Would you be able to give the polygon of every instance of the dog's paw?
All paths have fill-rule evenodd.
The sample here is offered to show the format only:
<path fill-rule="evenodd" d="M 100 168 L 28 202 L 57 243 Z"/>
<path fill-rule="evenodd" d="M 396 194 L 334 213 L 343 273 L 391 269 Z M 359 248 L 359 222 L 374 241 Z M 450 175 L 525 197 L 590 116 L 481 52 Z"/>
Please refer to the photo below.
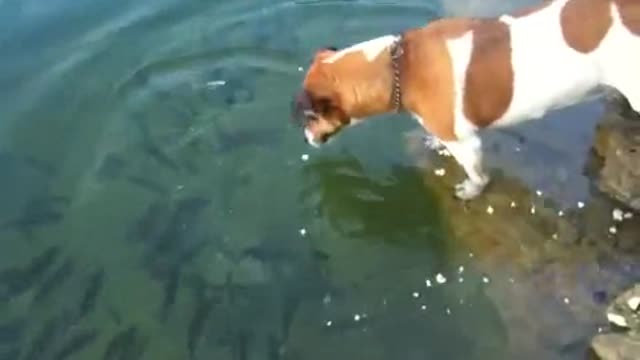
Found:
<path fill-rule="evenodd" d="M 469 179 L 467 179 L 460 183 L 455 186 L 455 194 L 458 199 L 465 200 L 470 200 L 476 197 L 482 193 L 486 186 L 487 182 L 480 183 L 474 182 Z"/>
<path fill-rule="evenodd" d="M 445 149 L 445 145 L 441 143 L 439 139 L 432 135 L 425 135 L 423 139 L 423 143 L 425 147 L 426 148 L 430 150 L 437 151 L 441 151 Z"/>

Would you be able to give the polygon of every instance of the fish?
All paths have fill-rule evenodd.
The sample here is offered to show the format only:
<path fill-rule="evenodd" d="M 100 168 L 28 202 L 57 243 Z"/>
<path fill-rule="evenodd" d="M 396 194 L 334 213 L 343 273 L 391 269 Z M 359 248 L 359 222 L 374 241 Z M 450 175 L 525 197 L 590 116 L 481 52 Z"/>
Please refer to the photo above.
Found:
<path fill-rule="evenodd" d="M 8 221 L 0 225 L 0 231 L 15 230 L 24 234 L 29 237 L 31 237 L 36 227 L 42 227 L 56 224 L 61 222 L 64 217 L 62 213 L 55 210 L 43 209 L 35 212 L 26 213 L 14 220 Z"/>
<path fill-rule="evenodd" d="M 248 360 L 248 352 L 251 341 L 251 335 L 245 331 L 239 331 L 235 336 L 231 352 L 231 360 Z"/>
<path fill-rule="evenodd" d="M 51 348 L 58 338 L 64 336 L 71 323 L 71 317 L 69 311 L 64 311 L 56 315 L 46 321 L 41 329 L 37 334 L 31 344 L 29 354 L 28 352 L 22 360 L 39 360 L 43 358 L 45 354 L 49 352 Z"/>
<path fill-rule="evenodd" d="M 59 255 L 61 249 L 57 246 L 51 246 L 35 257 L 23 268 L 12 268 L 0 272 L 0 301 L 4 301 L 18 296 L 24 293 L 30 289 L 44 276 L 47 271 L 55 262 Z"/>
<path fill-rule="evenodd" d="M 149 242 L 157 238 L 168 220 L 170 208 L 166 201 L 157 201 L 148 205 L 144 213 L 130 228 L 127 233 L 127 237 L 130 241 L 134 240 L 144 242 Z"/>
<path fill-rule="evenodd" d="M 269 334 L 268 338 L 267 342 L 268 340 L 267 360 L 280 360 L 281 356 L 281 342 L 275 335 L 271 334 Z"/>
<path fill-rule="evenodd" d="M 35 295 L 32 301 L 33 304 L 41 303 L 49 298 L 50 294 L 63 285 L 70 275 L 73 273 L 75 265 L 71 259 L 67 259 L 64 263 L 59 266 L 50 276 L 43 280 L 41 285 Z"/>
<path fill-rule="evenodd" d="M 206 322 L 211 312 L 216 305 L 221 304 L 218 298 L 212 296 L 208 297 L 205 294 L 206 288 L 204 284 L 199 287 L 196 296 L 196 304 L 195 309 L 187 330 L 187 348 L 189 353 L 190 359 L 195 359 L 197 346 L 200 339 L 201 338 L 205 328 Z"/>
<path fill-rule="evenodd" d="M 160 164 L 170 169 L 175 172 L 179 172 L 181 167 L 162 150 L 156 145 L 151 143 L 147 143 L 142 145 L 143 151 Z"/>
<path fill-rule="evenodd" d="M 181 275 L 179 267 L 175 267 L 171 272 L 166 282 L 164 292 L 164 297 L 163 302 L 161 306 L 160 313 L 160 317 L 163 322 L 167 320 L 169 313 L 171 309 L 175 303 L 177 295 L 180 285 L 180 277 Z"/>
<path fill-rule="evenodd" d="M 225 131 L 218 128 L 217 135 L 217 139 L 212 146 L 212 150 L 214 154 L 221 154 L 230 152 L 241 148 L 250 147 L 265 147 L 274 146 L 281 142 L 282 136 L 281 132 L 275 129 L 265 128 L 253 128 L 251 129 L 242 129 L 230 131 Z"/>
<path fill-rule="evenodd" d="M 84 349 L 92 343 L 97 339 L 99 334 L 96 329 L 88 329 L 77 334 L 69 339 L 55 354 L 53 358 L 55 360 L 64 360 L 80 351 Z"/>
<path fill-rule="evenodd" d="M 21 351 L 19 347 L 16 346 L 11 348 L 5 349 L 0 349 L 0 360 L 15 360 L 19 358 Z"/>
<path fill-rule="evenodd" d="M 146 347 L 146 340 L 142 339 L 138 329 L 136 326 L 132 325 L 126 329 L 119 332 L 108 342 L 102 360 L 135 360 L 140 358 L 144 354 Z"/>
<path fill-rule="evenodd" d="M 24 334 L 26 326 L 26 323 L 24 319 L 14 319 L 0 325 L 0 347 L 4 345 L 11 345 L 15 344 L 20 343 Z"/>
<path fill-rule="evenodd" d="M 103 269 L 99 269 L 94 272 L 87 280 L 88 286 L 84 294 L 80 303 L 79 312 L 79 317 L 83 317 L 92 312 L 95 306 L 96 300 L 103 287 L 105 274 Z"/>
<path fill-rule="evenodd" d="M 125 160 L 119 155 L 112 153 L 106 155 L 96 173 L 97 177 L 102 180 L 113 180 L 120 177 L 126 166 Z"/>
<path fill-rule="evenodd" d="M 138 176 L 128 176 L 127 179 L 129 182 L 151 192 L 162 196 L 167 195 L 169 192 L 168 188 L 156 181 Z"/>

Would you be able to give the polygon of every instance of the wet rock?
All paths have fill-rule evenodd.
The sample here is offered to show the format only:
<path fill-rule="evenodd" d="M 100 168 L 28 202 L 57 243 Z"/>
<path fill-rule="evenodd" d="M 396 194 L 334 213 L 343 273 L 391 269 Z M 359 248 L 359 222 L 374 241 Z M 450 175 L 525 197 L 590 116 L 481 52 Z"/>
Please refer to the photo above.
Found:
<path fill-rule="evenodd" d="M 598 175 L 598 187 L 602 191 L 635 210 L 640 210 L 640 121 L 632 121 L 615 114 L 608 114 L 597 127 L 594 149 L 596 154 L 601 158 L 602 166 Z"/>
<path fill-rule="evenodd" d="M 636 284 L 634 287 L 628 290 L 617 297 L 607 310 L 607 318 L 616 325 L 629 330 L 634 333 L 640 334 L 640 314 L 639 310 L 640 300 L 640 284 Z M 612 319 L 617 319 L 616 321 L 612 321 Z"/>
<path fill-rule="evenodd" d="M 600 359 L 605 360 L 631 360 L 640 358 L 640 339 L 636 339 L 620 334 L 603 334 L 595 337 L 592 343 L 593 350 Z"/>
<path fill-rule="evenodd" d="M 593 351 L 600 359 L 607 360 L 640 359 L 640 284 L 636 284 L 635 286 L 619 295 L 606 310 L 606 317 L 612 326 L 612 332 L 595 336 L 591 345 Z"/>

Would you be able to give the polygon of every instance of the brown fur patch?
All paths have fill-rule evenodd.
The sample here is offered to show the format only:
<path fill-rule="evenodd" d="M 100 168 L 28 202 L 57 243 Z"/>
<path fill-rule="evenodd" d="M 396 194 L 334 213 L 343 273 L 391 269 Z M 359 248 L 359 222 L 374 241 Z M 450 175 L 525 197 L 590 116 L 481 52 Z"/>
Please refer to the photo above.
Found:
<path fill-rule="evenodd" d="M 514 77 L 511 59 L 511 38 L 508 25 L 501 22 L 491 21 L 484 21 L 475 26 L 473 32 L 473 48 L 466 75 L 465 90 L 463 99 L 464 113 L 469 120 L 479 127 L 486 127 L 499 118 L 507 111 L 513 96 L 513 83 Z"/>
<path fill-rule="evenodd" d="M 640 35 L 640 1 L 636 0 L 613 0 L 617 6 L 621 17 L 622 22 L 627 29 L 635 35 Z"/>
<path fill-rule="evenodd" d="M 403 67 L 408 70 L 403 75 L 403 102 L 405 107 L 422 118 L 422 125 L 432 134 L 445 141 L 456 140 L 454 129 L 454 91 L 452 67 L 452 60 L 446 45 L 446 40 L 460 36 L 470 29 L 475 20 L 467 19 L 440 19 L 423 28 L 411 30 L 405 34 L 405 42 L 404 53 L 401 59 Z"/>
<path fill-rule="evenodd" d="M 515 18 L 525 17 L 532 14 L 544 9 L 549 6 L 552 2 L 552 0 L 544 0 L 542 3 L 518 9 L 509 14 L 510 15 Z"/>
<path fill-rule="evenodd" d="M 581 53 L 589 53 L 596 49 L 604 38 L 611 26 L 613 21 L 610 10 L 611 0 L 569 0 L 564 6 L 561 12 L 561 25 L 564 38 L 567 44 L 572 48 Z"/>

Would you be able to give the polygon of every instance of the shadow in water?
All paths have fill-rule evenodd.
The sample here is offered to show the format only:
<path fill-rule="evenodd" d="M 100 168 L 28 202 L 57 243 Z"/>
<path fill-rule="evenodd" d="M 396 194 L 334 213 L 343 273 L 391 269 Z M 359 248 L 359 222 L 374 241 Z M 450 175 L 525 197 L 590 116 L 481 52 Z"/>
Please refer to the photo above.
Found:
<path fill-rule="evenodd" d="M 353 239 L 363 239 L 369 241 L 383 241 L 389 246 L 429 249 L 442 254 L 446 249 L 446 228 L 443 215 L 440 211 L 437 196 L 424 184 L 421 173 L 414 168 L 403 166 L 394 166 L 385 176 L 374 176 L 354 157 L 341 157 L 314 161 L 304 168 L 304 182 L 308 184 L 302 194 L 303 200 L 343 236 Z"/>

